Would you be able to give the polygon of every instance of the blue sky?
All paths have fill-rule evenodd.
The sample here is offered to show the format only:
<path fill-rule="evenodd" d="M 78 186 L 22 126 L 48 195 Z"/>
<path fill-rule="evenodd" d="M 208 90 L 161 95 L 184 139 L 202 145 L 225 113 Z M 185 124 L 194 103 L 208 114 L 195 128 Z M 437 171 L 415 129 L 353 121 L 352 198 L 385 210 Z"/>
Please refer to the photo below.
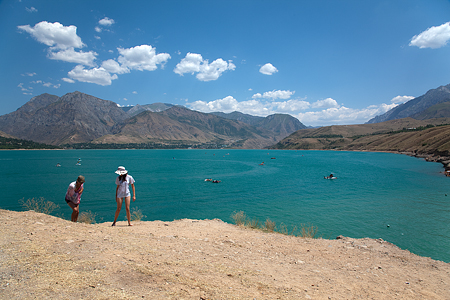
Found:
<path fill-rule="evenodd" d="M 221 111 L 228 112 L 236 111 L 261 116 L 277 113 L 292 114 L 307 126 L 361 124 L 397 105 L 450 82 L 450 0 L 363 0 L 269 1 L 263 0 L 153 1 L 17 0 L 2 0 L 0 4 L 0 116 L 14 111 L 35 96 L 45 93 L 61 96 L 77 90 L 124 106 L 160 102 L 178 104 L 203 112 Z"/>

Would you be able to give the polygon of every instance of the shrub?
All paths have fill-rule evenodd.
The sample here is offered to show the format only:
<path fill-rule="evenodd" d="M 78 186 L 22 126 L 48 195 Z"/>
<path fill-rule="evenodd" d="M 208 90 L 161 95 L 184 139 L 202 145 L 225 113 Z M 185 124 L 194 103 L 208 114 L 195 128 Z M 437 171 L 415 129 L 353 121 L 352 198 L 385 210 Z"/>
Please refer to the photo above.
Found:
<path fill-rule="evenodd" d="M 261 227 L 258 219 L 251 219 L 253 220 L 248 220 L 245 225 L 247 227 L 255 229 L 261 229 Z"/>
<path fill-rule="evenodd" d="M 317 234 L 318 230 L 318 227 L 313 225 L 307 224 L 308 225 L 302 224 L 301 223 L 301 227 L 300 231 L 299 236 L 306 238 L 315 238 Z"/>
<path fill-rule="evenodd" d="M 245 225 L 246 221 L 246 216 L 244 212 L 242 211 L 237 212 L 235 211 L 231 216 L 231 217 L 236 225 L 241 226 L 241 225 Z"/>
<path fill-rule="evenodd" d="M 263 226 L 259 221 L 260 220 L 256 219 L 249 220 L 243 211 L 234 212 L 231 216 L 235 224 L 239 226 L 243 226 L 254 229 L 259 229 L 264 231 L 273 232 L 277 232 L 286 235 L 293 235 L 304 238 L 316 238 L 318 231 L 318 227 L 310 224 L 301 224 L 299 230 L 297 226 L 293 226 L 290 231 L 288 226 L 281 222 L 277 229 L 276 223 L 267 218 Z"/>
<path fill-rule="evenodd" d="M 96 218 L 96 214 L 91 212 L 92 211 L 84 211 L 80 213 L 78 217 L 78 222 L 89 224 L 94 224 L 96 223 L 95 218 Z"/>
<path fill-rule="evenodd" d="M 49 214 L 53 212 L 55 210 L 59 208 L 59 205 L 58 205 L 53 202 L 45 200 L 42 196 L 38 199 L 33 198 L 26 200 L 28 201 L 24 201 L 24 199 L 19 200 L 19 203 L 27 210 L 32 210 L 39 213 Z"/>
<path fill-rule="evenodd" d="M 142 211 L 140 209 L 136 208 L 132 208 L 131 213 L 131 221 L 140 221 L 144 218 L 147 216 L 143 215 Z"/>
<path fill-rule="evenodd" d="M 265 229 L 270 232 L 274 232 L 276 228 L 276 226 L 275 222 L 272 221 L 268 218 L 267 218 L 264 225 L 265 225 Z"/>

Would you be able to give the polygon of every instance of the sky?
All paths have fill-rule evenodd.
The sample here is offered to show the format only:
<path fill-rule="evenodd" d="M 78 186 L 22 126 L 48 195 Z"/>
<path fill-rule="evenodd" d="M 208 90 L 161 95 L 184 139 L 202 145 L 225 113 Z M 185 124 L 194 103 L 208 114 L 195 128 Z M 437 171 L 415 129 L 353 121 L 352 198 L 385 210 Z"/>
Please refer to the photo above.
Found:
<path fill-rule="evenodd" d="M 430 90 L 450 83 L 450 1 L 446 0 L 241 0 L 167 0 L 163 1 L 69 0 L 0 0 L 0 115 L 11 113 L 36 96 L 46 93 L 59 96 L 78 91 L 125 106 L 160 102 L 186 106 L 190 109 L 203 112 L 239 112 L 263 117 L 277 113 L 290 114 L 307 126 L 360 124 Z"/>

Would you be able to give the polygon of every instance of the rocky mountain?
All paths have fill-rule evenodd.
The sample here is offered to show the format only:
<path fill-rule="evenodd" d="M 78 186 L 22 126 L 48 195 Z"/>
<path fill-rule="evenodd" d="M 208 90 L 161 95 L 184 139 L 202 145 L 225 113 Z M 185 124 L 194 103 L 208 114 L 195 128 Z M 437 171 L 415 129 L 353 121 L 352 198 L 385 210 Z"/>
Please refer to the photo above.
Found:
<path fill-rule="evenodd" d="M 422 96 L 415 98 L 392 109 L 383 114 L 372 119 L 367 122 L 369 124 L 383 122 L 385 121 L 410 117 L 421 120 L 443 117 L 450 117 L 448 109 L 448 104 L 440 105 L 441 104 L 450 102 L 450 84 L 434 89 L 430 90 Z M 439 111 L 443 107 L 447 107 L 446 111 Z M 423 112 L 427 110 L 427 114 Z"/>
<path fill-rule="evenodd" d="M 210 114 L 193 111 L 181 106 L 174 106 L 169 104 L 157 103 L 150 105 L 139 105 L 127 110 L 119 107 L 114 102 L 101 99 L 75 91 L 61 97 L 45 94 L 35 97 L 16 111 L 6 115 L 0 116 L 0 130 L 17 138 L 54 145 L 89 143 L 101 144 L 154 143 L 162 143 L 205 144 L 212 143 L 239 148 L 263 148 L 275 143 L 298 128 L 305 127 L 297 119 L 286 115 L 275 115 L 264 118 L 258 118 L 257 126 L 253 126 L 243 122 Z"/>
<path fill-rule="evenodd" d="M 128 115 L 122 110 L 114 102 L 100 99 L 95 97 L 78 92 L 73 92 L 60 97 L 45 94 L 34 98 L 29 102 L 14 112 L 7 115 L 0 116 L 0 130 L 21 139 L 54 145 L 58 145 L 66 143 L 75 143 L 91 141 L 104 135 L 111 133 L 113 127 L 127 119 Z"/>
<path fill-rule="evenodd" d="M 122 109 L 128 113 L 128 115 L 132 117 L 139 114 L 140 113 L 146 111 L 156 112 L 160 112 L 165 110 L 168 109 L 173 106 L 172 104 L 162 103 L 152 103 L 154 104 L 140 105 L 138 104 L 132 107 L 122 107 Z"/>
<path fill-rule="evenodd" d="M 298 130 L 308 128 L 297 119 L 289 115 L 283 114 L 276 114 L 265 117 L 254 116 L 235 111 L 235 112 L 229 113 L 216 112 L 211 113 L 228 119 L 237 120 L 256 127 L 263 128 L 267 130 L 272 131 L 284 137 Z"/>
<path fill-rule="evenodd" d="M 231 120 L 223 118 L 210 114 L 193 111 L 181 106 L 174 106 L 162 112 L 156 112 L 146 111 L 125 121 L 117 130 L 116 134 L 104 136 L 94 141 L 96 143 L 148 143 L 153 142 L 176 141 L 184 143 L 213 143 L 231 145 L 235 147 L 252 148 L 261 148 L 266 147 L 276 142 L 273 132 L 259 129 L 239 121 Z"/>

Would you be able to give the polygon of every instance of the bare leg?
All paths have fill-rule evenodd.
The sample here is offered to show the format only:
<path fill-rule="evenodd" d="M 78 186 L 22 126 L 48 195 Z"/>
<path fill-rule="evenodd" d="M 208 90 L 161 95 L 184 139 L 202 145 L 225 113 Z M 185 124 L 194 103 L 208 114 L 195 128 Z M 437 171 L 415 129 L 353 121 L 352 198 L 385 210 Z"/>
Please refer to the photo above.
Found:
<path fill-rule="evenodd" d="M 130 221 L 131 217 L 130 210 L 130 204 L 131 196 L 127 196 L 129 197 L 125 197 L 126 214 L 127 215 L 128 223 L 129 226 L 133 226 Z"/>
<path fill-rule="evenodd" d="M 79 213 L 79 205 L 75 205 L 74 203 L 70 202 L 68 202 L 68 204 L 72 209 L 73 211 L 71 215 L 71 221 L 73 222 L 77 222 L 78 217 Z"/>
<path fill-rule="evenodd" d="M 116 198 L 117 205 L 117 209 L 116 209 L 114 221 L 112 225 L 113 226 L 115 226 L 117 219 L 120 213 L 123 200 L 123 198 Z"/>

